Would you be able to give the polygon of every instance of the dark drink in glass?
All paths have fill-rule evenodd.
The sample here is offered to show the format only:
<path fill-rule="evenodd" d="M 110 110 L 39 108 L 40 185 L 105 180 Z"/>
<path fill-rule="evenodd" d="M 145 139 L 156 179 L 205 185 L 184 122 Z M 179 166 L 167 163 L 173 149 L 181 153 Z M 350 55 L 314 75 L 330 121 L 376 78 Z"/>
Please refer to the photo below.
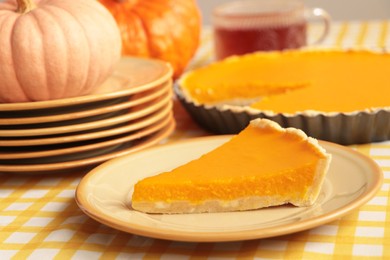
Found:
<path fill-rule="evenodd" d="M 319 8 L 306 8 L 301 0 L 245 0 L 241 1 L 231 2 L 219 6 L 213 11 L 214 47 L 217 59 L 222 59 L 232 55 L 240 55 L 258 51 L 269 51 L 291 49 L 297 49 L 308 45 L 307 40 L 307 28 L 308 18 L 320 18 L 324 23 L 324 31 L 317 43 L 323 40 L 327 34 L 329 29 L 330 17 L 325 11 Z"/>
<path fill-rule="evenodd" d="M 257 51 L 269 51 L 273 50 L 296 49 L 306 45 L 307 34 L 306 32 L 307 28 L 306 22 L 303 22 L 287 25 L 275 27 L 243 28 L 214 28 L 214 40 L 216 56 L 220 59 L 233 55 L 241 55 Z"/>

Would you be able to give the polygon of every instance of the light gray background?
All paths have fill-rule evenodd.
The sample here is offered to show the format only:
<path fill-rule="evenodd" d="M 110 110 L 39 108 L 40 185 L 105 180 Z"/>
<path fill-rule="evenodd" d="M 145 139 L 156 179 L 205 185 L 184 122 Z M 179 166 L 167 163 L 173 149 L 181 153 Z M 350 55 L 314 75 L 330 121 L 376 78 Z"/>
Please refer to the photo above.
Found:
<path fill-rule="evenodd" d="M 333 20 L 341 21 L 346 20 L 377 20 L 390 19 L 390 0 L 302 0 L 308 7 L 320 7 L 328 11 L 328 12 L 332 17 Z M 233 1 L 231 0 L 197 0 L 197 1 L 202 13 L 203 24 L 210 24 L 210 19 L 213 8 L 218 5 L 224 3 Z"/>
<path fill-rule="evenodd" d="M 326 9 L 331 15 L 334 20 L 377 20 L 390 19 L 390 0 L 303 0 L 307 6 L 312 7 L 320 7 Z M 210 20 L 212 9 L 216 6 L 223 3 L 233 1 L 231 0 L 196 0 L 202 12 L 202 18 L 204 24 L 210 24 Z M 1 2 L 5 0 L 0 0 Z"/>

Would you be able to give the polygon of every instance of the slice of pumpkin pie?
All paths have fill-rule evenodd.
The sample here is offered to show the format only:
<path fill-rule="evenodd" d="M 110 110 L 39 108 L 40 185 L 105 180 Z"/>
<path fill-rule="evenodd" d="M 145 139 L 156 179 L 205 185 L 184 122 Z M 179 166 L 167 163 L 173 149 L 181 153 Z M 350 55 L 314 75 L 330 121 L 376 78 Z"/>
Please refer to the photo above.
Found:
<path fill-rule="evenodd" d="M 237 211 L 256 209 L 290 203 L 296 206 L 310 206 L 315 202 L 318 196 L 332 156 L 321 147 L 316 139 L 307 136 L 303 131 L 293 128 L 282 128 L 275 122 L 265 119 L 255 119 L 241 132 L 222 145 L 196 159 L 169 172 L 165 172 L 142 180 L 136 183 L 132 197 L 132 207 L 136 210 L 149 213 L 191 213 Z"/>

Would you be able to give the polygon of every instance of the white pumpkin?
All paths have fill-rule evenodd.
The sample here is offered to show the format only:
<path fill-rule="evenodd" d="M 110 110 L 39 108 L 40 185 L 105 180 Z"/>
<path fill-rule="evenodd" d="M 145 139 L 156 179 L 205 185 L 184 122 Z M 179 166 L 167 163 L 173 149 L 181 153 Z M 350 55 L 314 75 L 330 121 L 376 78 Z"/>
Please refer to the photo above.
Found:
<path fill-rule="evenodd" d="M 109 11 L 96 0 L 18 0 L 0 3 L 0 102 L 20 102 L 52 100 L 89 94 L 111 74 L 114 66 L 119 61 L 121 54 L 121 38 L 119 30 L 114 19 Z"/>

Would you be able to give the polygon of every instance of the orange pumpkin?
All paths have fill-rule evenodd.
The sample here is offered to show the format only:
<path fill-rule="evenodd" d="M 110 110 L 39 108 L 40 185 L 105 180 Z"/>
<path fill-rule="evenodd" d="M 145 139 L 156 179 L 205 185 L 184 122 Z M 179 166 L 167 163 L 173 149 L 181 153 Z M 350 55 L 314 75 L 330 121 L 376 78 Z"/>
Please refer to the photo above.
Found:
<path fill-rule="evenodd" d="M 94 0 L 16 0 L 0 3 L 0 102 L 22 102 L 58 99 L 83 95 L 90 93 L 111 74 L 114 66 L 119 60 L 121 56 L 121 36 L 116 23 L 110 12 L 102 5 Z"/>
<path fill-rule="evenodd" d="M 157 58 L 169 62 L 172 66 L 174 70 L 174 77 L 177 78 L 183 71 L 193 56 L 199 44 L 200 31 L 201 25 L 200 12 L 195 0 L 99 0 L 113 15 L 116 20 L 121 32 L 122 38 L 122 54 L 129 55 Z"/>

